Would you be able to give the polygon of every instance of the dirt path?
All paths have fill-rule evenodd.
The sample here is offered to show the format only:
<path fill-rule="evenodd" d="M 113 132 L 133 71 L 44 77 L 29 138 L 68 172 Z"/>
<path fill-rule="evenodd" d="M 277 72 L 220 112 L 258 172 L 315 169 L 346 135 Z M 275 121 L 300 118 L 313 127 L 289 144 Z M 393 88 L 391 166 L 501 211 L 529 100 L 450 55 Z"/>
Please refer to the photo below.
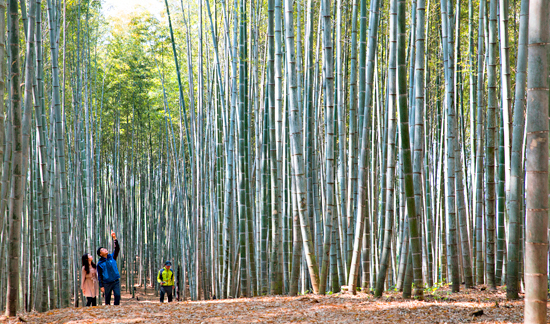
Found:
<path fill-rule="evenodd" d="M 426 301 L 404 300 L 397 292 L 386 294 L 381 298 L 377 299 L 370 295 L 362 294 L 355 296 L 348 294 L 325 296 L 269 297 L 244 298 L 223 300 L 174 302 L 170 304 L 161 304 L 155 300 L 153 294 L 143 297 L 148 300 L 132 300 L 129 295 L 124 295 L 121 306 L 102 306 L 87 308 L 70 308 L 55 310 L 45 313 L 22 314 L 19 319 L 31 323 L 221 323 L 225 324 L 232 323 L 521 323 L 523 319 L 523 300 L 511 302 L 505 301 L 505 291 L 501 289 L 496 292 L 484 290 L 469 290 L 456 294 L 450 294 L 448 288 L 442 288 L 427 296 Z M 8 323 L 18 323 L 17 319 L 3 320 Z M 477 312 L 479 316 L 472 315 Z"/>

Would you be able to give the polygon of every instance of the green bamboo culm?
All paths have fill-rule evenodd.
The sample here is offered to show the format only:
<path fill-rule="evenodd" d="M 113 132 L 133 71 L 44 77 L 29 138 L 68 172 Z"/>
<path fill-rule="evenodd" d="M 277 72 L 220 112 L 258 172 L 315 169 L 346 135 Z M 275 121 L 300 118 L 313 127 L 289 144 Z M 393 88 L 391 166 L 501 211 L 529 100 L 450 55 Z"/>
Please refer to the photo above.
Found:
<path fill-rule="evenodd" d="M 548 158 L 549 126 L 548 122 L 549 112 L 549 96 L 548 67 L 550 35 L 550 10 L 547 1 L 530 0 L 529 11 L 528 57 L 527 102 L 525 169 L 526 222 L 525 227 L 525 299 L 524 322 L 530 324 L 546 323 L 547 299 L 548 233 Z"/>
<path fill-rule="evenodd" d="M 523 180 L 523 164 L 522 157 L 524 133 L 524 112 L 526 104 L 525 95 L 525 89 L 527 78 L 527 39 L 529 16 L 529 0 L 521 0 L 518 46 L 516 82 L 514 108 L 514 123 L 512 141 L 511 164 L 510 189 L 509 194 L 509 219 L 508 230 L 509 236 L 507 253 L 506 272 L 506 286 L 508 299 L 519 299 L 519 270 L 520 266 L 519 253 L 521 220 L 522 216 L 520 212 L 520 200 L 522 196 Z"/>
<path fill-rule="evenodd" d="M 445 70 L 445 100 L 447 109 L 446 120 L 446 163 L 447 171 L 445 175 L 446 212 L 447 265 L 451 272 L 452 292 L 458 292 L 460 288 L 457 241 L 456 221 L 457 217 L 455 209 L 456 204 L 455 185 L 455 168 L 456 158 L 455 154 L 456 118 L 455 100 L 454 57 L 454 23 L 453 4 L 451 0 L 441 0 L 442 38 L 442 44 Z"/>
<path fill-rule="evenodd" d="M 166 9 L 169 25 L 170 34 L 173 53 L 176 70 L 177 77 L 178 81 L 179 97 L 180 103 L 180 113 L 183 117 L 185 125 L 186 133 L 187 137 L 186 138 L 186 142 L 189 152 L 189 156 L 192 160 L 193 154 L 193 149 L 192 145 L 193 141 L 190 136 L 186 110 L 185 107 L 185 103 L 183 93 L 183 89 L 178 61 L 175 40 L 172 26 L 170 13 L 169 9 L 168 0 L 165 0 Z"/>
<path fill-rule="evenodd" d="M 329 255 L 331 243 L 331 238 L 332 228 L 335 224 L 337 212 L 334 199 L 335 182 L 334 169 L 335 154 L 334 143 L 334 128 L 335 124 L 334 117 L 334 66 L 332 36 L 330 25 L 332 26 L 330 0 L 323 0 L 321 3 L 324 28 L 323 32 L 325 76 L 326 89 L 325 94 L 325 112 L 326 123 L 325 130 L 326 134 L 325 139 L 326 187 L 326 211 L 324 229 L 324 239 L 322 257 L 322 264 L 319 282 L 319 293 L 323 294 L 326 293 L 326 289 L 329 266 Z"/>
<path fill-rule="evenodd" d="M 314 247 L 308 218 L 306 198 L 307 190 L 306 184 L 304 160 L 302 153 L 302 140 L 300 110 L 298 103 L 297 92 L 296 71 L 294 33 L 294 9 L 292 0 L 285 0 L 285 17 L 286 37 L 285 42 L 287 51 L 286 56 L 286 64 L 288 72 L 288 77 L 290 81 L 289 108 L 289 124 L 292 172 L 295 185 L 296 204 L 298 208 L 298 215 L 304 251 L 314 294 L 324 293 L 320 286 L 317 260 L 314 251 Z"/>
<path fill-rule="evenodd" d="M 388 87 L 389 97 L 387 118 L 388 122 L 387 129 L 387 152 L 386 156 L 387 160 L 386 175 L 386 186 L 385 190 L 382 194 L 386 196 L 386 201 L 384 215 L 383 242 L 380 259 L 380 268 L 377 274 L 375 293 L 375 297 L 380 297 L 383 292 L 390 259 L 394 217 L 394 208 L 393 204 L 394 194 L 394 185 L 396 157 L 396 142 L 397 120 L 396 111 L 398 103 L 397 98 L 397 13 L 398 0 L 392 0 L 390 3 L 390 41 L 388 75 Z"/>
<path fill-rule="evenodd" d="M 348 197 L 346 203 L 346 214 L 348 219 L 346 221 L 348 225 L 346 231 L 346 248 L 345 246 L 346 273 L 349 277 L 353 247 L 353 220 L 357 201 L 356 197 L 357 193 L 357 175 L 358 177 L 357 166 L 358 161 L 357 152 L 357 111 L 357 32 L 358 0 L 353 1 L 351 48 L 350 78 L 349 103 L 349 130 L 348 137 L 349 157 L 347 163 L 349 181 L 347 189 Z"/>
<path fill-rule="evenodd" d="M 426 0 L 417 0 L 416 5 L 416 40 L 415 49 L 416 47 L 414 78 L 414 94 L 415 98 L 414 121 L 413 168 L 413 175 L 415 199 L 416 215 L 419 224 L 422 224 L 423 215 L 423 183 L 422 178 L 424 163 L 424 156 L 425 136 L 424 132 L 425 78 L 425 63 L 426 59 L 425 50 L 426 26 L 425 27 L 426 5 Z M 423 238 L 422 251 L 428 251 L 428 247 L 423 243 L 428 241 Z M 424 273 L 425 278 L 429 278 L 428 273 Z M 422 225 L 419 228 L 422 234 Z M 423 256 L 427 259 L 426 252 Z"/>
<path fill-rule="evenodd" d="M 495 276 L 495 285 L 500 287 L 502 279 L 505 238 L 504 228 L 505 200 L 505 139 L 504 133 L 505 129 L 503 117 L 505 113 L 501 107 L 499 133 L 498 157 L 498 165 L 497 172 L 498 176 L 497 189 L 497 240 L 496 245 L 497 251 L 496 255 Z"/>
<path fill-rule="evenodd" d="M 70 300 L 69 263 L 69 253 L 70 249 L 68 244 L 61 244 L 61 242 L 69 242 L 69 222 L 67 172 L 65 146 L 65 139 L 61 106 L 58 57 L 59 59 L 59 49 L 56 35 L 58 35 L 57 22 L 57 7 L 52 6 L 52 1 L 48 0 L 48 18 L 50 29 L 50 39 L 52 78 L 52 102 L 54 113 L 56 144 L 55 150 L 56 154 L 55 158 L 59 167 L 60 185 L 59 183 L 60 199 L 60 218 L 57 222 L 57 231 L 62 234 L 57 236 L 57 245 L 61 252 L 58 256 L 58 262 L 62 266 L 57 270 L 61 272 L 61 293 L 61 307 L 68 307 Z"/>
<path fill-rule="evenodd" d="M 397 56 L 398 76 L 397 83 L 399 114 L 400 125 L 399 132 L 401 143 L 401 153 L 403 178 L 405 191 L 405 195 L 408 220 L 408 226 L 410 242 L 410 252 L 413 262 L 406 267 L 412 266 L 415 282 L 415 296 L 423 300 L 422 254 L 421 239 L 419 235 L 419 226 L 417 210 L 415 203 L 415 196 L 413 178 L 412 156 L 410 147 L 409 124 L 409 119 L 407 101 L 406 69 L 405 58 L 406 54 L 405 41 L 405 5 L 403 0 L 398 1 L 398 12 L 397 16 L 398 26 Z"/>
<path fill-rule="evenodd" d="M 354 239 L 348 282 L 349 289 L 354 295 L 356 292 L 356 285 L 360 262 L 360 251 L 364 232 L 370 235 L 370 230 L 364 229 L 369 226 L 368 213 L 367 189 L 368 159 L 369 144 L 368 141 L 368 122 L 363 122 L 362 126 L 359 130 L 359 144 L 360 144 L 358 184 L 358 200 Z M 367 53 L 366 44 L 367 33 L 366 28 L 367 12 L 366 0 L 361 0 L 361 7 L 360 48 L 360 73 L 359 82 L 360 86 L 359 95 L 359 109 L 364 109 L 363 116 L 370 116 L 371 100 L 373 90 L 374 60 L 376 53 L 376 45 L 379 22 L 379 0 L 373 0 L 371 4 L 371 11 L 369 22 L 369 47 Z M 367 240 L 366 248 L 370 245 Z M 364 283 L 362 286 L 366 288 Z"/>
<path fill-rule="evenodd" d="M 278 109 L 276 93 L 278 89 L 278 77 L 276 81 L 276 72 L 278 76 L 280 72 L 280 66 L 275 64 L 276 59 L 275 50 L 275 0 L 268 0 L 268 83 L 269 91 L 267 91 L 269 107 L 269 155 L 271 170 L 270 174 L 271 190 L 272 195 L 271 200 L 272 235 L 270 271 L 270 279 L 271 283 L 270 294 L 282 294 L 283 290 L 283 282 L 281 250 L 280 223 L 280 196 L 278 183 L 279 179 L 279 171 L 277 157 L 277 134 L 275 120 Z"/>
<path fill-rule="evenodd" d="M 19 18 L 18 1 L 14 0 L 9 0 L 9 12 L 10 18 L 8 27 L 10 32 L 8 37 L 10 57 L 10 84 L 11 88 L 10 95 L 11 108 L 12 110 L 14 150 L 12 160 L 12 168 L 15 181 L 13 183 L 11 190 L 13 201 L 13 206 L 10 210 L 9 216 L 11 225 L 9 229 L 8 254 L 8 266 L 6 309 L 5 315 L 9 317 L 15 316 L 17 311 L 18 289 L 20 274 L 20 261 L 21 251 L 19 247 L 20 243 L 20 238 L 23 198 L 23 179 L 22 168 L 23 160 L 22 143 L 23 139 L 22 128 L 22 120 L 20 86 L 19 37 Z"/>
<path fill-rule="evenodd" d="M 486 179 L 486 193 L 485 197 L 486 203 L 486 268 L 487 285 L 496 290 L 495 269 L 495 244 L 496 196 L 495 173 L 495 158 L 496 136 L 496 108 L 497 104 L 496 91 L 496 60 L 497 24 L 496 20 L 497 0 L 490 0 L 489 25 L 489 40 L 487 70 L 488 93 L 487 100 L 487 159 L 486 168 L 487 172 Z"/>
<path fill-rule="evenodd" d="M 243 41 L 240 45 L 241 58 L 245 58 L 241 62 L 240 76 L 242 75 L 244 79 L 240 79 L 243 83 L 241 95 L 243 94 L 244 111 L 246 115 L 245 122 L 245 127 L 240 129 L 245 131 L 245 167 L 246 173 L 245 184 L 246 194 L 245 199 L 246 203 L 247 235 L 247 239 L 250 269 L 251 296 L 258 296 L 257 281 L 256 256 L 255 241 L 255 231 L 250 198 L 250 178 L 249 166 L 250 162 L 249 121 L 250 113 L 249 102 L 248 63 L 250 59 L 248 57 L 248 47 L 246 46 L 248 37 L 247 32 L 248 24 L 246 0 L 241 0 L 241 23 L 240 36 Z"/>
<path fill-rule="evenodd" d="M 241 285 L 240 294 L 244 297 L 250 297 L 248 278 L 247 272 L 248 264 L 247 251 L 246 247 L 247 245 L 248 201 L 249 203 L 246 182 L 248 178 L 248 170 L 246 161 L 247 155 L 246 138 L 247 134 L 246 123 L 247 98 L 246 75 L 246 62 L 247 58 L 246 53 L 246 19 L 245 4 L 240 0 L 239 50 L 239 106 L 238 104 L 239 142 L 238 148 L 239 154 L 239 164 L 240 174 L 238 184 L 239 182 L 239 233 L 240 267 L 240 279 Z"/>
<path fill-rule="evenodd" d="M 484 29 L 483 21 L 485 14 L 486 0 L 481 0 L 479 5 L 478 36 L 478 47 L 477 51 L 478 55 L 477 70 L 477 104 L 476 133 L 476 204 L 475 208 L 476 258 L 476 285 L 484 284 L 485 280 L 484 268 L 485 264 L 483 256 L 483 234 L 484 202 L 483 198 L 484 186 L 484 166 L 483 162 L 484 156 L 484 127 L 485 123 L 484 88 L 484 53 Z"/>

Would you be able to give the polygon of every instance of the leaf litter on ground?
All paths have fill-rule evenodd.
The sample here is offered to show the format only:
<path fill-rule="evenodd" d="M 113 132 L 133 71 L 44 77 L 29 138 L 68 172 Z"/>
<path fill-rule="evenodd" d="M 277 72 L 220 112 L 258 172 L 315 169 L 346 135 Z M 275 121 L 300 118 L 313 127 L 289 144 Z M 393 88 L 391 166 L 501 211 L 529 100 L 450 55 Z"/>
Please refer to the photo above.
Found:
<path fill-rule="evenodd" d="M 458 293 L 450 293 L 449 287 L 445 286 L 432 292 L 426 293 L 424 301 L 403 298 L 399 292 L 386 292 L 382 298 L 375 298 L 371 294 L 359 293 L 355 296 L 351 294 L 334 294 L 326 296 L 308 295 L 292 297 L 284 296 L 273 296 L 195 301 L 186 301 L 160 304 L 153 295 L 149 296 L 143 295 L 137 300 L 128 295 L 123 295 L 121 306 L 73 307 L 48 311 L 44 313 L 24 313 L 9 319 L 0 316 L 0 321 L 7 323 L 65 323 L 69 324 L 140 323 L 273 323 L 397 323 L 401 324 L 422 323 L 523 323 L 523 299 L 507 302 L 504 287 L 495 291 L 487 289 L 463 289 Z"/>

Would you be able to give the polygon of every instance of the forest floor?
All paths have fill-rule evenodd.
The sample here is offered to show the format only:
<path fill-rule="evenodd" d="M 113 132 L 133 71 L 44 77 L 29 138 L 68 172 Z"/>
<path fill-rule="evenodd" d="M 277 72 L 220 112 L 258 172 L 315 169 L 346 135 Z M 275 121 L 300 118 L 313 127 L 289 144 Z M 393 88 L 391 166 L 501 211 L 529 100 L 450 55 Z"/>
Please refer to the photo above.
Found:
<path fill-rule="evenodd" d="M 479 287 L 475 289 L 463 289 L 460 293 L 452 294 L 449 287 L 441 287 L 426 294 L 425 301 L 403 299 L 400 292 L 386 292 L 382 298 L 376 298 L 369 294 L 360 293 L 355 296 L 349 294 L 334 294 L 325 296 L 309 295 L 293 297 L 277 296 L 201 301 L 189 301 L 160 304 L 151 289 L 146 296 L 141 288 L 136 291 L 136 299 L 123 291 L 121 306 L 74 307 L 54 310 L 44 313 L 25 313 L 10 319 L 0 317 L 1 323 L 102 323 L 283 323 L 523 323 L 523 299 L 516 301 L 507 301 L 504 288 L 493 291 Z M 550 323 L 550 312 L 547 317 Z"/>

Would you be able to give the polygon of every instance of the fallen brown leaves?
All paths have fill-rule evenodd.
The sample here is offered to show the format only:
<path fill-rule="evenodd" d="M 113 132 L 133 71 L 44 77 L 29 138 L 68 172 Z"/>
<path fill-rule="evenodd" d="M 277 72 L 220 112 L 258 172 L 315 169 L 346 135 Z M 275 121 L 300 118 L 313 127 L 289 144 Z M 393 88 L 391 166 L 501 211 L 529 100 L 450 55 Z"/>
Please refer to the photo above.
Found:
<path fill-rule="evenodd" d="M 70 308 L 55 310 L 45 313 L 21 314 L 20 319 L 30 323 L 209 323 L 396 323 L 521 323 L 523 319 L 523 300 L 509 302 L 505 298 L 505 291 L 501 289 L 496 291 L 473 289 L 451 294 L 449 288 L 445 287 L 426 295 L 425 301 L 404 300 L 398 292 L 385 293 L 383 297 L 376 299 L 372 295 L 361 293 L 355 296 L 348 294 L 321 296 L 312 295 L 293 297 L 275 296 L 191 302 L 191 301 L 162 304 L 152 301 L 137 301 L 123 298 L 122 306 L 102 306 L 87 308 Z M 19 322 L 15 318 L 3 321 L 14 323 Z"/>

